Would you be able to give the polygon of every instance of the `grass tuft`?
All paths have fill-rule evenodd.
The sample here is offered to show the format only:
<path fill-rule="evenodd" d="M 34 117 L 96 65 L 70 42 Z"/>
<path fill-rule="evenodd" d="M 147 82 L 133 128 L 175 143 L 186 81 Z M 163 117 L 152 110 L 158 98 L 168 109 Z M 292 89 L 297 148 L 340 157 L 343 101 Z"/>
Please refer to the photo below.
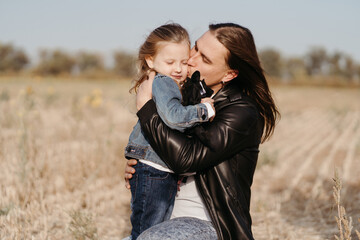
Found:
<path fill-rule="evenodd" d="M 335 169 L 334 177 L 333 179 L 334 183 L 333 190 L 333 196 L 337 207 L 337 211 L 338 215 L 334 217 L 336 218 L 337 225 L 339 232 L 339 236 L 335 235 L 335 239 L 340 240 L 351 240 L 352 228 L 353 230 L 352 222 L 352 218 L 349 216 L 347 216 L 345 208 L 341 205 L 341 196 L 342 182 L 339 176 L 337 169 Z M 360 238 L 359 231 L 355 231 L 358 237 L 359 240 Z"/>
<path fill-rule="evenodd" d="M 74 239 L 79 240 L 84 240 L 88 239 L 92 240 L 96 240 L 98 239 L 97 228 L 92 218 L 91 214 L 86 213 L 79 211 L 74 210 L 68 213 L 71 218 L 71 220 L 69 224 L 69 230 Z"/>

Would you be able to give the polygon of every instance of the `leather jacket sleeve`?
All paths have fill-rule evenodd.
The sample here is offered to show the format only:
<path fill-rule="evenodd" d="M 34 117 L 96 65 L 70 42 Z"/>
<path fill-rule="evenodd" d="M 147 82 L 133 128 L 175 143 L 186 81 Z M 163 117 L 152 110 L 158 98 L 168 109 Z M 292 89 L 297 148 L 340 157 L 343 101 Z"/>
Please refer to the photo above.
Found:
<path fill-rule="evenodd" d="M 249 102 L 238 100 L 220 109 L 216 109 L 216 116 L 212 122 L 204 126 L 204 130 L 212 148 L 204 145 L 196 136 L 190 137 L 178 131 L 170 129 L 161 119 L 158 114 L 153 100 L 149 100 L 139 111 L 137 114 L 139 118 L 142 130 L 147 138 L 151 146 L 156 152 L 168 165 L 174 172 L 179 174 L 189 172 L 201 171 L 214 166 L 224 161 L 240 151 L 244 149 L 251 148 L 248 143 L 254 143 L 253 138 L 258 137 L 255 130 L 259 116 L 257 109 L 252 105 Z"/>

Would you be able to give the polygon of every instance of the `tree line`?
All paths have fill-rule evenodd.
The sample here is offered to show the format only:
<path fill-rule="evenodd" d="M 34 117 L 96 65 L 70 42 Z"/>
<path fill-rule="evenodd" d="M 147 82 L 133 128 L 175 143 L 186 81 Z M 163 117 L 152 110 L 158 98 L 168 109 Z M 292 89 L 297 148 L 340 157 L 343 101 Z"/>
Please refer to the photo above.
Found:
<path fill-rule="evenodd" d="M 52 50 L 44 49 L 39 51 L 39 61 L 35 64 L 31 64 L 31 60 L 24 50 L 11 44 L 12 43 L 4 44 L 0 43 L 0 74 L 5 75 L 11 75 L 26 72 L 38 76 L 73 76 L 96 77 L 111 77 L 115 76 L 126 77 L 132 77 L 136 73 L 135 58 L 134 54 L 128 53 L 124 51 L 115 51 L 112 56 L 113 64 L 109 67 L 105 66 L 103 56 L 98 53 L 85 51 L 81 51 L 71 54 L 63 50 L 58 49 Z"/>
<path fill-rule="evenodd" d="M 267 75 L 284 82 L 288 82 L 305 79 L 319 79 L 323 81 L 341 81 L 344 83 L 351 83 L 359 85 L 360 81 L 360 64 L 355 61 L 350 55 L 340 51 L 329 52 L 323 47 L 312 47 L 303 56 L 297 57 L 285 57 L 278 51 L 272 48 L 262 49 L 259 53 L 260 60 Z"/>
<path fill-rule="evenodd" d="M 136 73 L 136 55 L 122 51 L 114 51 L 112 57 L 112 66 L 105 66 L 103 57 L 98 53 L 83 51 L 71 54 L 63 50 L 43 50 L 39 51 L 39 61 L 35 64 L 31 64 L 31 60 L 24 50 L 10 43 L 4 44 L 0 43 L 0 74 L 5 75 L 26 72 L 39 76 L 65 76 L 104 77 L 108 76 L 133 77 Z M 345 83 L 360 83 L 360 64 L 355 61 L 351 56 L 341 51 L 329 52 L 324 47 L 312 47 L 303 56 L 291 57 L 284 57 L 281 52 L 273 48 L 267 48 L 259 51 L 259 55 L 261 63 L 267 76 L 271 77 L 274 81 L 289 82 L 289 83 L 305 79 L 321 79 L 328 81 L 336 80 Z"/>

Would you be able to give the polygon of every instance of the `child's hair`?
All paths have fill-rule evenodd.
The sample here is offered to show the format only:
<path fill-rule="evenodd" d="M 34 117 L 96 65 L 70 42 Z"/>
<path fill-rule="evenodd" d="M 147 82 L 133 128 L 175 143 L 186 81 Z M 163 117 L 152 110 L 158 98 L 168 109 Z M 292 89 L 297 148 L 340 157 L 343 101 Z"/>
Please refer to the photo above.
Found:
<path fill-rule="evenodd" d="M 175 23 L 169 23 L 171 24 L 166 24 L 159 27 L 152 31 L 141 46 L 139 50 L 138 57 L 138 75 L 134 80 L 135 84 L 130 90 L 131 93 L 134 90 L 136 93 L 140 84 L 146 79 L 149 72 L 151 70 L 147 64 L 145 58 L 150 56 L 153 57 L 157 54 L 159 42 L 165 42 L 180 43 L 184 41 L 188 43 L 190 48 L 190 40 L 188 32 L 180 25 Z"/>

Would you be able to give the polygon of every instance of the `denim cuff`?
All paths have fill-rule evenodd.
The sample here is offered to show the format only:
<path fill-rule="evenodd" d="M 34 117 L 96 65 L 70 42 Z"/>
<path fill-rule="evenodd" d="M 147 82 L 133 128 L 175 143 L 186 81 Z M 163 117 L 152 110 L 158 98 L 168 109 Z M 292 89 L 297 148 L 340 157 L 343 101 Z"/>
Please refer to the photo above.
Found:
<path fill-rule="evenodd" d="M 141 123 L 141 125 L 145 123 L 150 120 L 150 118 L 156 113 L 157 115 L 157 111 L 155 103 L 152 99 L 145 103 L 145 104 L 137 113 L 137 115 Z"/>

